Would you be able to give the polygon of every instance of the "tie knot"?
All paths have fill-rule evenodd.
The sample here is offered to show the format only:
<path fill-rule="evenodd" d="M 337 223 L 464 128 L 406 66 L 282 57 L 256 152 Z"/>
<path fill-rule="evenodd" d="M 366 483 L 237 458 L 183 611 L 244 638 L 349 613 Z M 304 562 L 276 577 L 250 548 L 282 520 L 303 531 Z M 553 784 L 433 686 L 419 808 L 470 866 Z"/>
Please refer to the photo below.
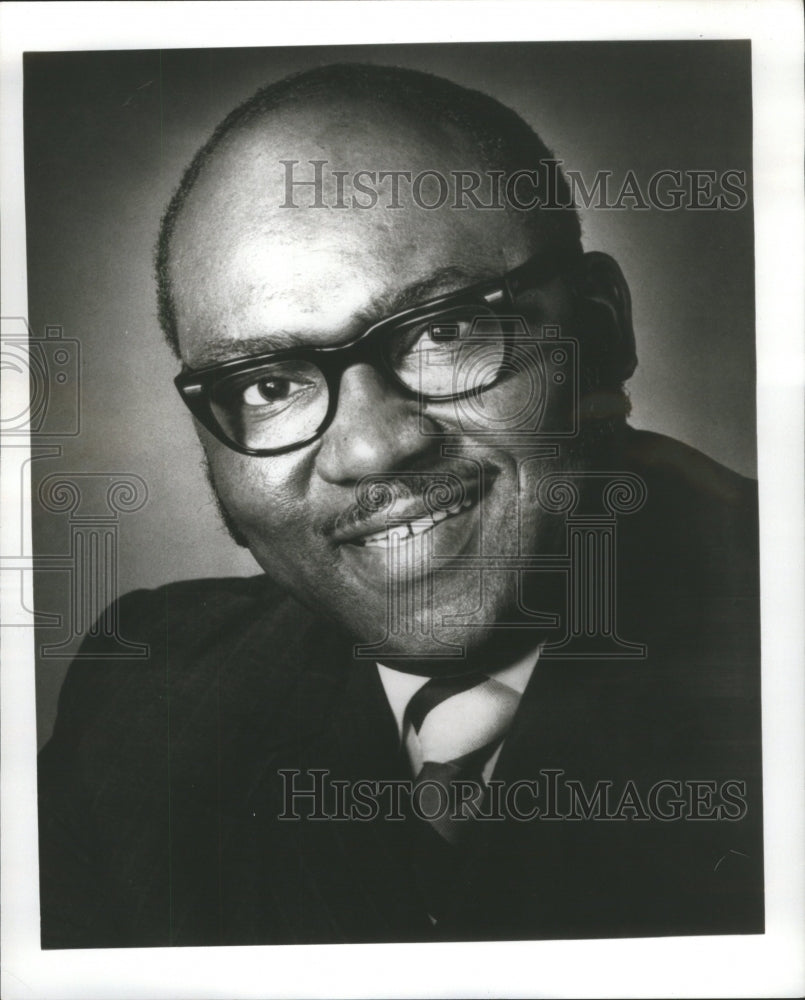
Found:
<path fill-rule="evenodd" d="M 462 767 L 483 756 L 485 751 L 489 755 L 504 736 L 518 707 L 521 693 L 486 674 L 474 673 L 451 678 L 435 678 L 430 680 L 413 695 L 406 708 L 403 732 L 416 774 L 425 762 L 450 763 Z"/>

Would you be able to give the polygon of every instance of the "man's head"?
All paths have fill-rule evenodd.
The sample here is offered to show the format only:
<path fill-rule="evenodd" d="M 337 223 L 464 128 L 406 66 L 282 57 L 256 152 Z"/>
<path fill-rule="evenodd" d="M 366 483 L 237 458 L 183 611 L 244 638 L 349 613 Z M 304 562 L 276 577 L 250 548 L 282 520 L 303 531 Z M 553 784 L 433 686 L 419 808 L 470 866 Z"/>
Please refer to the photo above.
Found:
<path fill-rule="evenodd" d="M 536 203 L 567 203 L 564 182 L 543 168 L 551 153 L 516 115 L 488 97 L 425 74 L 381 67 L 339 66 L 312 71 L 268 87 L 230 115 L 194 160 L 164 218 L 157 259 L 162 327 L 187 370 L 198 371 L 233 360 L 283 352 L 282 385 L 231 381 L 248 416 L 255 440 L 246 440 L 243 411 L 224 420 L 226 433 L 210 433 L 225 406 L 219 401 L 200 431 L 216 492 L 231 524 L 267 573 L 367 644 L 391 637 L 385 650 L 425 659 L 458 643 L 470 656 L 488 645 L 498 625 L 556 608 L 540 607 L 540 576 L 499 567 L 519 555 L 549 552 L 561 545 L 561 525 L 534 503 L 541 476 L 589 460 L 585 443 L 624 419 L 622 383 L 634 366 L 627 291 L 615 263 L 603 255 L 581 255 L 579 222 L 573 208 L 522 208 L 522 196 L 506 183 L 517 171 L 536 170 Z M 388 316 L 477 285 L 483 329 L 467 323 L 460 335 L 494 331 L 516 341 L 503 350 L 489 341 L 459 355 L 472 361 L 459 399 L 417 390 L 415 374 L 406 383 L 405 358 L 450 360 L 452 349 L 437 342 L 452 322 L 411 345 L 425 327 L 383 326 L 367 348 L 344 356 L 333 353 Z M 460 175 L 478 175 L 513 195 L 487 210 L 450 189 Z M 546 328 L 581 344 L 578 372 L 551 361 L 537 344 Z M 528 280 L 503 281 L 505 308 L 483 299 L 483 290 L 537 256 L 541 265 Z M 544 436 L 545 427 L 572 425 L 571 404 L 585 416 L 584 429 L 569 445 Z M 583 401 L 555 391 L 555 380 L 579 376 Z M 456 491 L 439 510 L 428 500 L 442 483 Z M 525 434 L 521 417 L 531 407 L 543 425 Z M 329 380 L 320 372 L 337 356 L 346 358 Z M 493 189 L 475 195 L 487 204 Z M 479 556 L 493 560 L 481 573 Z"/>

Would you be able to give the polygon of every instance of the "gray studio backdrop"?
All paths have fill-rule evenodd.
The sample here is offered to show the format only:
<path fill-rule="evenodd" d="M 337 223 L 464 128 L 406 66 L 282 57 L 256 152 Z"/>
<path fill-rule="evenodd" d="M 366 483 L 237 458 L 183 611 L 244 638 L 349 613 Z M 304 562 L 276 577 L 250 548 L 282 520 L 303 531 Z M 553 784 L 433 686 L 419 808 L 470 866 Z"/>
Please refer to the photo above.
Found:
<path fill-rule="evenodd" d="M 28 54 L 25 58 L 25 163 L 29 321 L 34 336 L 69 341 L 68 380 L 57 384 L 50 343 L 51 426 L 70 423 L 69 407 L 80 406 L 78 434 L 40 439 L 58 445 L 55 452 L 32 461 L 35 552 L 51 560 L 35 577 L 36 610 L 50 616 L 39 630 L 38 706 L 40 743 L 50 734 L 60 684 L 82 620 L 70 603 L 86 569 L 87 524 L 107 524 L 100 534 L 118 555 L 100 588 L 111 594 L 187 577 L 250 574 L 258 569 L 248 554 L 234 546 L 220 525 L 206 484 L 192 424 L 170 381 L 178 366 L 162 341 L 156 317 L 152 256 L 160 215 L 191 155 L 225 114 L 261 86 L 302 68 L 337 61 L 361 61 L 421 68 L 486 91 L 512 107 L 537 129 L 559 158 L 590 182 L 598 170 L 611 170 L 615 189 L 630 169 L 643 185 L 659 170 L 744 170 L 751 189 L 751 87 L 749 42 L 659 42 L 655 43 L 538 43 Z M 630 385 L 634 425 L 675 435 L 746 475 L 756 471 L 752 194 L 740 211 L 589 210 L 583 213 L 585 245 L 616 255 L 632 287 L 640 366 Z M 89 498 L 87 485 L 107 487 L 113 480 L 83 475 L 81 505 L 52 491 L 60 477 L 78 473 L 116 474 L 129 484 L 107 510 L 103 490 Z M 45 504 L 36 491 L 52 488 Z"/>

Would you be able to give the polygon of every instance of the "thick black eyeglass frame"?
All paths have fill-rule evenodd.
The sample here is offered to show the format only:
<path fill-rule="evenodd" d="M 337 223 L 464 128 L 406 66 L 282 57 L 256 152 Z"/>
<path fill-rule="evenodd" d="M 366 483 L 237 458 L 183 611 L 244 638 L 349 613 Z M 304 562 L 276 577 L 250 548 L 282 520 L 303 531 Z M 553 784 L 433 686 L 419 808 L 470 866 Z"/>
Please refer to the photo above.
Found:
<path fill-rule="evenodd" d="M 383 373 L 387 380 L 406 397 L 425 402 L 448 401 L 477 396 L 500 382 L 511 347 L 511 334 L 504 338 L 504 357 L 498 377 L 490 383 L 451 395 L 430 396 L 413 390 L 400 380 L 394 371 L 383 348 L 383 336 L 404 325 L 452 310 L 470 306 L 486 308 L 500 316 L 500 310 L 511 309 L 518 295 L 535 289 L 563 273 L 581 260 L 582 253 L 579 247 L 562 252 L 542 250 L 505 274 L 432 299 L 420 305 L 396 313 L 373 324 L 354 340 L 345 345 L 305 348 L 293 347 L 244 358 L 237 358 L 194 371 L 186 370 L 175 377 L 174 384 L 194 417 L 217 439 L 238 453 L 255 457 L 276 456 L 303 448 L 321 437 L 332 422 L 336 413 L 342 374 L 350 365 L 365 359 Z M 276 448 L 250 449 L 233 440 L 224 430 L 212 411 L 211 397 L 215 385 L 222 380 L 267 364 L 291 359 L 311 362 L 321 370 L 329 391 L 328 408 L 318 428 L 304 440 Z"/>

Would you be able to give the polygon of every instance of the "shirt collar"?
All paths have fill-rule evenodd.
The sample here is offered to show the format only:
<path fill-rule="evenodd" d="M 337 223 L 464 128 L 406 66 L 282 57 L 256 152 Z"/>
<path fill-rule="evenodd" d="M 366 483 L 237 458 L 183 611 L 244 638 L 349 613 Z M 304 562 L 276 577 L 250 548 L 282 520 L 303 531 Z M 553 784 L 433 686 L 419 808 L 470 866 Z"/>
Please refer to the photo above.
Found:
<path fill-rule="evenodd" d="M 378 662 L 377 669 L 397 725 L 398 736 L 402 739 L 404 713 L 410 699 L 431 677 L 407 673 Z M 537 647 L 513 664 L 498 670 L 483 671 L 487 676 L 492 677 L 523 695 L 538 659 L 541 646 Z"/>

